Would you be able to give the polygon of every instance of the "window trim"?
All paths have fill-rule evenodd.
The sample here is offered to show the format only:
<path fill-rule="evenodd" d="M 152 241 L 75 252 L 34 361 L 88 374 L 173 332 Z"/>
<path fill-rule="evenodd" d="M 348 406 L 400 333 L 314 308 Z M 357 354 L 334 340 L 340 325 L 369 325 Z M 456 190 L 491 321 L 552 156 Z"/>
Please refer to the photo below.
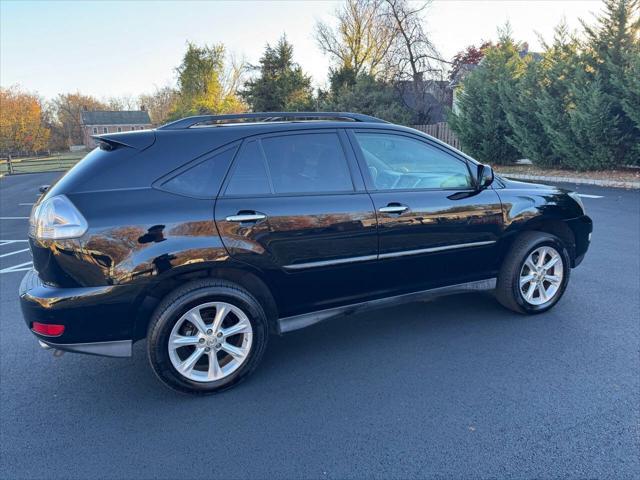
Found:
<path fill-rule="evenodd" d="M 228 171 L 220 192 L 220 197 L 233 199 L 240 198 L 258 198 L 316 196 L 348 195 L 359 194 L 354 176 L 355 172 L 353 171 L 349 155 L 349 151 L 350 145 L 345 145 L 345 140 L 338 129 L 315 129 L 311 130 L 279 131 L 245 137 L 241 146 L 238 150 L 231 166 Z M 337 138 L 343 153 L 344 159 L 352 186 L 352 190 L 332 191 L 296 192 L 276 193 L 274 188 L 269 165 L 262 143 L 262 139 L 276 137 L 287 137 L 295 135 L 326 134 L 328 133 L 334 134 Z M 271 190 L 271 193 L 237 194 L 228 194 L 227 191 L 228 186 L 236 170 L 241 153 L 246 145 L 252 141 L 258 142 L 259 149 L 261 153 Z"/>
<path fill-rule="evenodd" d="M 453 152 L 433 142 L 426 138 L 407 132 L 395 130 L 384 130 L 372 128 L 368 129 L 357 128 L 359 129 L 349 129 L 348 135 L 355 153 L 368 192 L 373 193 L 404 192 L 438 191 L 449 192 L 470 192 L 477 191 L 477 180 L 473 172 L 469 161 Z M 370 134 L 380 134 L 400 136 L 415 140 L 430 147 L 435 148 L 448 155 L 453 159 L 462 162 L 467 168 L 472 185 L 468 188 L 413 188 L 391 189 L 378 189 L 375 185 L 371 177 L 367 163 L 356 136 L 357 133 Z"/>

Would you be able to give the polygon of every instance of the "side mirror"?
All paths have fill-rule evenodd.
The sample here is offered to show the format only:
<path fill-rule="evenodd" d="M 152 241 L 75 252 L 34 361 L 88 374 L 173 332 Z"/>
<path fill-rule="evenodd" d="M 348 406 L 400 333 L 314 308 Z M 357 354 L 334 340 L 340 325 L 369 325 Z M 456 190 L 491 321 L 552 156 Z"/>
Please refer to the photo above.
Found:
<path fill-rule="evenodd" d="M 479 164 L 478 168 L 477 179 L 478 180 L 477 184 L 479 191 L 488 187 L 493 183 L 494 179 L 494 174 L 492 168 L 488 165 Z"/>

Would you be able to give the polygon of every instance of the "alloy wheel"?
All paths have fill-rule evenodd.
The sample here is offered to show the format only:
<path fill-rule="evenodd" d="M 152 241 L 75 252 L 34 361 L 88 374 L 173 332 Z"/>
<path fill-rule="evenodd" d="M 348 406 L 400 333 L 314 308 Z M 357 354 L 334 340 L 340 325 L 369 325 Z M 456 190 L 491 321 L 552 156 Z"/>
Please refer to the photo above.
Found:
<path fill-rule="evenodd" d="M 552 300 L 558 293 L 562 284 L 563 276 L 563 264 L 561 255 L 555 248 L 548 246 L 542 246 L 534 250 L 529 254 L 522 267 L 519 278 L 519 287 L 523 298 L 528 304 L 536 306 L 542 305 Z"/>
<path fill-rule="evenodd" d="M 168 342 L 169 357 L 174 368 L 184 377 L 190 380 L 200 382 L 211 382 L 220 380 L 230 375 L 241 367 L 248 358 L 253 339 L 253 329 L 248 317 L 240 308 L 225 302 L 207 302 L 192 308 L 180 317 L 171 331 Z"/>

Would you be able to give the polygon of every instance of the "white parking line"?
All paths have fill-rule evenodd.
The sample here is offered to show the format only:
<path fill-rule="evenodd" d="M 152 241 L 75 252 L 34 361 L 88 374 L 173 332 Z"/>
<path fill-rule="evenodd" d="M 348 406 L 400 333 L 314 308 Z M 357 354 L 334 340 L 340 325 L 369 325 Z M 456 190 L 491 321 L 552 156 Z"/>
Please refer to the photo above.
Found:
<path fill-rule="evenodd" d="M 24 252 L 29 251 L 29 248 L 25 248 L 27 249 L 18 250 L 3 254 L 0 255 L 0 258 L 2 258 L 17 254 Z"/>
<path fill-rule="evenodd" d="M 8 267 L 0 270 L 0 274 L 16 272 L 21 272 L 26 271 L 31 269 L 32 262 L 30 261 Z M 29 242 L 28 240 L 20 239 L 0 239 L 0 247 L 9 245 L 22 246 L 18 244 Z M 16 250 L 2 254 L 0 254 L 0 258 L 8 257 L 14 255 L 24 253 L 29 251 L 29 248 L 25 248 Z"/>
<path fill-rule="evenodd" d="M 603 198 L 603 196 L 597 195 L 586 194 L 582 194 L 578 193 L 578 196 L 584 198 L 592 198 L 594 199 Z"/>
<path fill-rule="evenodd" d="M 17 205 L 24 206 L 32 206 L 35 204 L 33 203 L 20 203 Z"/>
<path fill-rule="evenodd" d="M 0 217 L 0 220 L 20 220 L 27 219 L 30 217 Z"/>
<path fill-rule="evenodd" d="M 32 262 L 30 261 L 31 262 L 27 262 L 0 270 L 0 274 L 15 272 L 27 271 L 31 269 Z"/>
<path fill-rule="evenodd" d="M 0 240 L 0 246 L 6 245 L 14 243 L 23 242 L 28 242 L 28 240 Z"/>

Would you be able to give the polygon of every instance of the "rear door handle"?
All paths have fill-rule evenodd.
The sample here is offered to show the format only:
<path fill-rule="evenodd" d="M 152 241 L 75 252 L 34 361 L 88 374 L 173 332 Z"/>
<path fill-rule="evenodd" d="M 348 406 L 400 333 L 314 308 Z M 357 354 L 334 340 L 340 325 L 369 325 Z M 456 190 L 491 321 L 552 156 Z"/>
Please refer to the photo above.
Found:
<path fill-rule="evenodd" d="M 266 219 L 266 215 L 260 213 L 254 212 L 249 213 L 249 212 L 245 213 L 239 212 L 238 214 L 229 216 L 226 217 L 226 221 L 233 222 L 255 222 Z"/>
<path fill-rule="evenodd" d="M 383 213 L 387 213 L 400 214 L 409 210 L 409 206 L 397 203 L 391 203 L 387 205 L 387 206 L 379 208 L 379 212 Z"/>

